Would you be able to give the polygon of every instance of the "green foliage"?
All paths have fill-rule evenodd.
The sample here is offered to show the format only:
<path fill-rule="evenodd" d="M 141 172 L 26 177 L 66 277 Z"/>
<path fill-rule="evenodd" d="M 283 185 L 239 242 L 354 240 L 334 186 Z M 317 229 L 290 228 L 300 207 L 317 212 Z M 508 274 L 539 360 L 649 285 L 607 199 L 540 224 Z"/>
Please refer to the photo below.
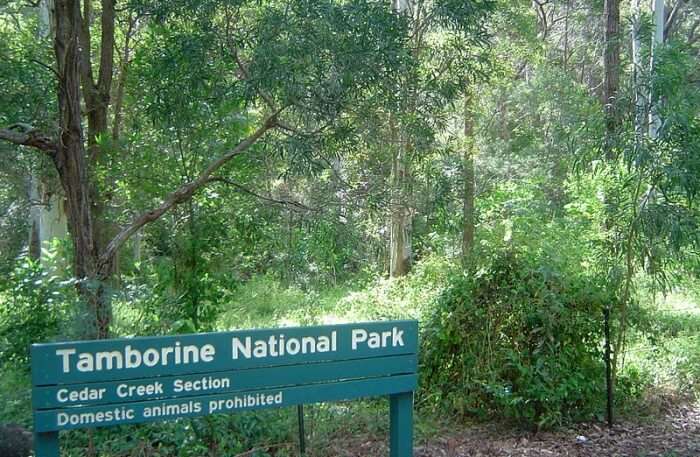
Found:
<path fill-rule="evenodd" d="M 349 293 L 339 301 L 337 307 L 341 310 L 347 310 L 350 319 L 357 321 L 364 320 L 374 320 L 404 318 L 421 318 L 427 310 L 431 309 L 440 293 L 446 285 L 451 274 L 458 267 L 443 256 L 434 255 L 429 256 L 417 263 L 411 273 L 405 277 L 388 279 L 381 278 L 370 282 L 362 289 Z"/>
<path fill-rule="evenodd" d="M 71 281 L 61 281 L 60 278 L 43 269 L 39 264 L 28 259 L 22 259 L 2 284 L 0 291 L 0 364 L 17 364 L 25 369 L 29 369 L 29 348 L 32 343 L 49 341 L 58 336 L 68 318 L 70 309 L 74 299 Z"/>
<path fill-rule="evenodd" d="M 692 294 L 677 291 L 654 299 L 655 306 L 647 305 L 639 307 L 632 315 L 630 342 L 622 375 L 628 378 L 630 374 L 638 376 L 637 389 L 643 389 L 645 395 L 653 397 L 668 395 L 700 395 L 700 338 L 700 306 Z"/>
<path fill-rule="evenodd" d="M 469 277 L 456 276 L 440 298 L 433 315 L 428 317 L 422 338 L 421 379 L 424 399 L 434 406 L 444 407 L 451 411 L 481 417 L 505 417 L 538 428 L 555 426 L 570 420 L 591 418 L 596 414 L 603 397 L 603 363 L 600 347 L 602 327 L 602 304 L 608 299 L 595 281 L 587 277 L 570 264 L 558 264 L 547 258 L 536 256 L 523 249 L 511 248 L 494 254 Z"/>
<path fill-rule="evenodd" d="M 700 103 L 696 5 L 684 1 L 669 25 L 667 45 L 654 51 L 655 68 L 648 69 L 651 24 L 647 10 L 642 13 L 642 66 L 633 69 L 623 41 L 618 106 L 621 122 L 612 157 L 601 157 L 604 133 L 599 25 L 602 2 L 516 2 L 505 0 L 417 0 L 411 13 L 397 15 L 384 0 L 132 0 L 118 4 L 114 70 L 108 118 L 112 128 L 120 105 L 120 135 L 101 134 L 99 160 L 90 162 L 90 180 L 94 179 L 102 239 L 151 208 L 253 132 L 270 113 L 283 108 L 278 126 L 216 173 L 217 179 L 140 231 L 120 250 L 114 281 L 108 284 L 115 320 L 111 329 L 116 337 L 409 317 L 423 322 L 422 413 L 447 411 L 484 418 L 507 418 L 538 429 L 596 416 L 604 399 L 601 351 L 602 306 L 614 305 L 614 334 L 629 326 L 629 339 L 620 338 L 617 404 L 627 408 L 656 390 L 698 394 L 700 387 L 700 324 L 697 317 L 699 263 Z M 26 147 L 0 143 L 0 420 L 30 424 L 27 347 L 33 342 L 69 338 L 84 326 L 71 281 L 62 281 L 63 272 L 23 260 L 31 213 L 41 212 L 48 196 L 63 198 L 51 158 Z M 93 442 L 101 456 L 188 456 L 238 454 L 260 446 L 259 456 L 293 454 L 294 415 L 289 411 L 208 418 L 67 434 L 66 455 L 83 455 Z M 58 135 L 55 66 L 51 38 L 40 36 L 37 1 L 0 0 L 0 129 L 23 130 L 30 124 L 48 135 Z M 370 406 L 336 405 L 314 408 L 320 447 L 347 433 L 383 433 L 384 409 Z M 403 278 L 386 278 L 391 215 L 399 195 L 411 216 L 413 270 Z M 476 171 L 476 242 L 471 257 L 462 262 L 464 147 L 472 144 Z M 655 294 L 696 288 L 682 309 L 671 308 Z M 92 58 L 100 56 L 100 7 L 92 10 Z M 400 187 L 392 179 L 392 164 L 400 148 L 406 170 Z M 658 137 L 648 136 L 646 122 L 653 107 L 662 119 Z M 37 202 L 26 192 L 30 180 L 47 187 Z M 475 95 L 465 114 L 466 88 Z"/>
<path fill-rule="evenodd" d="M 56 109 L 55 97 L 48 97 L 46 89 L 52 84 L 54 76 L 50 66 L 52 51 L 49 38 L 38 38 L 38 22 L 36 14 L 5 14 L 5 10 L 20 10 L 26 6 L 12 0 L 0 5 L 0 77 L 3 83 L 0 87 L 0 125 L 5 127 L 16 122 L 30 123 L 37 128 L 48 127 Z M 0 152 L 9 146 L 3 143 L 0 147 Z"/>
<path fill-rule="evenodd" d="M 226 455 L 237 455 L 252 449 L 260 449 L 254 456 L 259 457 L 268 457 L 272 455 L 287 456 L 293 455 L 290 442 L 293 438 L 295 416 L 290 409 L 230 415 L 222 414 L 193 419 L 183 419 L 171 422 L 133 426 L 124 426 L 95 430 L 93 437 L 87 431 L 72 431 L 63 440 L 62 455 L 73 457 L 83 456 L 91 441 L 96 444 L 98 455 L 109 457 L 124 457 L 136 455 L 146 455 L 156 457 L 198 457 L 215 453 Z"/>
<path fill-rule="evenodd" d="M 31 412 L 31 394 L 30 373 L 22 366 L 1 364 L 0 368 L 2 371 L 2 376 L 0 376 L 0 390 L 3 394 L 0 404 L 0 423 L 7 424 L 17 424 L 29 428 L 31 427 L 33 420 Z"/>

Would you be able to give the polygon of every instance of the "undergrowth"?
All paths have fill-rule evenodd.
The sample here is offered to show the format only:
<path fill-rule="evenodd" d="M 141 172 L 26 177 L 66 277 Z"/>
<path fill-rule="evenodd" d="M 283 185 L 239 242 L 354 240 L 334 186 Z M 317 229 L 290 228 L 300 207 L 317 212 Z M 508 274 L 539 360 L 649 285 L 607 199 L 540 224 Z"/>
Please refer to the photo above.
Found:
<path fill-rule="evenodd" d="M 467 420 L 507 419 L 529 428 L 553 427 L 579 420 L 601 419 L 605 397 L 601 347 L 602 317 L 601 306 L 609 297 L 575 268 L 524 252 L 503 250 L 481 261 L 479 268 L 466 276 L 461 265 L 438 255 L 422 260 L 406 278 L 392 279 L 381 278 L 361 284 L 348 284 L 313 291 L 286 284 L 270 275 L 260 276 L 230 289 L 226 308 L 221 310 L 212 328 L 216 330 L 293 325 L 326 324 L 397 318 L 415 318 L 421 321 L 421 388 L 417 401 L 416 432 L 418 441 L 438 432 L 436 425 Z M 137 426 L 64 433 L 64 455 L 79 457 L 92 445 L 100 456 L 196 456 L 214 453 L 235 455 L 250 449 L 259 449 L 250 456 L 293 455 L 296 451 L 296 411 L 290 407 L 281 410 L 224 415 Z M 625 363 L 618 382 L 617 405 L 619 412 L 639 414 L 651 391 L 698 393 L 700 374 L 700 315 L 691 294 L 682 311 L 671 306 L 676 297 L 640 308 L 633 320 Z M 348 433 L 378 437 L 386 435 L 388 422 L 386 401 L 380 400 L 308 406 L 306 410 L 308 447 L 321 450 Z M 23 351 L 11 350 L 13 361 L 4 360 L 0 380 L 0 423 L 16 423 L 29 428 L 31 424 L 29 377 Z M 135 334 L 144 322 L 153 322 L 152 333 L 167 328 L 174 333 L 173 322 L 158 321 L 149 304 L 138 301 L 148 297 L 145 290 L 132 295 L 133 301 L 115 297 L 115 315 L 121 335 Z M 29 293 L 8 298 L 8 290 L 0 291 L 0 303 L 6 324 L 14 319 L 44 319 L 40 313 L 13 317 L 33 307 L 39 297 L 51 296 L 61 281 L 49 281 L 39 295 Z M 47 340 L 65 324 L 58 322 L 45 327 Z M 20 273 L 30 277 L 44 277 L 31 269 Z M 15 308 L 7 305 L 19 302 L 28 304 Z"/>

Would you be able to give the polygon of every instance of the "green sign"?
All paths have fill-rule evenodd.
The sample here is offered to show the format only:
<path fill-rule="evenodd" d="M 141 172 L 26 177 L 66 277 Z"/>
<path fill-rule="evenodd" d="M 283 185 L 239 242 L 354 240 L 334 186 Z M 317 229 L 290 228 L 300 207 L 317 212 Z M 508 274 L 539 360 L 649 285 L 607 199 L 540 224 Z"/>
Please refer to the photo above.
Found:
<path fill-rule="evenodd" d="M 33 345 L 31 349 L 35 443 L 36 457 L 58 457 L 58 431 L 63 430 L 159 421 L 221 413 L 390 395 L 391 441 L 391 457 L 412 456 L 412 399 L 417 380 L 417 350 L 418 330 L 416 321 L 389 321 L 340 325 L 239 331 L 218 333 L 73 342 Z"/>

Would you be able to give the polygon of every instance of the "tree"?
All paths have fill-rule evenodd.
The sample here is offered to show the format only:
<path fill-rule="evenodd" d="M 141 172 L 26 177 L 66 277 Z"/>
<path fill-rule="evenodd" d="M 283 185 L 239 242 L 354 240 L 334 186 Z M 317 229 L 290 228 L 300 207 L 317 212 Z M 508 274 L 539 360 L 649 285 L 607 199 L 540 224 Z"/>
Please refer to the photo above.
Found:
<path fill-rule="evenodd" d="M 664 0 L 654 0 L 653 6 L 654 20 L 654 30 L 651 48 L 651 57 L 650 68 L 651 74 L 653 74 L 657 58 L 656 56 L 659 52 L 659 48 L 663 45 L 665 38 L 666 23 L 665 4 Z M 658 111 L 658 100 L 654 103 L 650 94 L 649 100 L 652 105 L 650 109 L 649 118 L 649 136 L 654 139 L 658 137 L 661 121 Z"/>
<path fill-rule="evenodd" d="M 604 80 L 603 102 L 606 116 L 606 134 L 604 144 L 605 158 L 612 159 L 614 155 L 613 149 L 620 126 L 620 117 L 617 106 L 620 76 L 620 9 L 619 0 L 605 0 L 604 5 Z"/>
<path fill-rule="evenodd" d="M 398 92 L 398 107 L 392 114 L 389 128 L 393 139 L 391 169 L 391 201 L 390 276 L 403 276 L 409 272 L 413 255 L 412 237 L 415 208 L 412 169 L 417 161 L 439 147 L 438 132 L 446 127 L 444 119 L 454 113 L 454 106 L 462 101 L 464 92 L 468 87 L 468 81 L 478 79 L 485 62 L 485 49 L 489 38 L 486 28 L 486 23 L 495 6 L 494 1 L 456 1 L 398 0 L 393 3 L 396 10 L 405 17 L 409 26 L 408 43 L 411 49 L 414 65 L 403 77 Z"/>
<path fill-rule="evenodd" d="M 465 260 L 468 257 L 473 247 L 475 235 L 475 210 L 474 203 L 476 190 L 475 175 L 475 145 L 474 130 L 475 116 L 472 105 L 474 96 L 468 87 L 464 102 L 464 136 L 463 169 L 463 183 L 464 187 L 463 206 L 463 226 L 462 249 L 462 255 Z"/>
<path fill-rule="evenodd" d="M 189 199 L 204 186 L 228 181 L 222 174 L 225 166 L 275 131 L 280 138 L 308 140 L 340 124 L 342 112 L 362 95 L 371 82 L 389 78 L 392 68 L 401 65 L 403 45 L 399 27 L 390 26 L 394 19 L 372 2 L 360 0 L 348 2 L 297 2 L 290 10 L 273 1 L 261 9 L 252 2 L 239 2 L 231 9 L 206 0 L 197 5 L 168 5 L 147 2 L 134 6 L 163 21 L 194 15 L 212 28 L 208 30 L 219 45 L 225 42 L 234 67 L 227 68 L 230 78 L 245 90 L 238 93 L 242 103 L 250 107 L 248 115 L 254 125 L 232 145 L 213 158 L 187 181 L 162 197 L 159 203 L 137 214 L 121 226 L 114 236 L 106 237 L 105 196 L 97 173 L 105 156 L 111 95 L 113 87 L 116 8 L 114 0 L 101 0 L 99 11 L 94 11 L 92 0 L 56 0 L 54 49 L 58 107 L 56 134 L 44 133 L 30 125 L 18 123 L 0 130 L 0 139 L 36 150 L 51 160 L 57 173 L 65 196 L 68 227 L 74 250 L 73 269 L 79 294 L 88 307 L 93 325 L 89 335 L 104 339 L 109 333 L 111 315 L 105 284 L 113 276 L 115 255 L 135 233 Z M 100 43 L 98 76 L 94 78 L 92 56 L 92 16 L 99 16 Z M 308 56 L 326 55 L 312 62 Z M 87 132 L 82 128 L 86 118 Z"/>

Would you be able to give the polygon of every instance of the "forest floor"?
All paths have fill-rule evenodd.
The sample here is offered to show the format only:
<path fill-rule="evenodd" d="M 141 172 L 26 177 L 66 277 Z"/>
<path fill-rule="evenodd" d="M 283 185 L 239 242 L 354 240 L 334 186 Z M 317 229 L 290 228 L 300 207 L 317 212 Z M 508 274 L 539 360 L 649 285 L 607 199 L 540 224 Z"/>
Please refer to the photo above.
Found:
<path fill-rule="evenodd" d="M 458 430 L 454 429 L 417 444 L 415 448 L 415 457 L 554 457 L 695 457 L 700 456 L 700 401 L 675 404 L 653 421 L 643 421 L 623 420 L 611 430 L 602 424 L 579 424 L 574 428 L 550 432 L 530 433 L 494 425 L 473 426 Z M 340 439 L 335 441 L 330 454 L 340 457 L 376 457 L 388 455 L 385 442 L 371 439 L 347 441 Z"/>

